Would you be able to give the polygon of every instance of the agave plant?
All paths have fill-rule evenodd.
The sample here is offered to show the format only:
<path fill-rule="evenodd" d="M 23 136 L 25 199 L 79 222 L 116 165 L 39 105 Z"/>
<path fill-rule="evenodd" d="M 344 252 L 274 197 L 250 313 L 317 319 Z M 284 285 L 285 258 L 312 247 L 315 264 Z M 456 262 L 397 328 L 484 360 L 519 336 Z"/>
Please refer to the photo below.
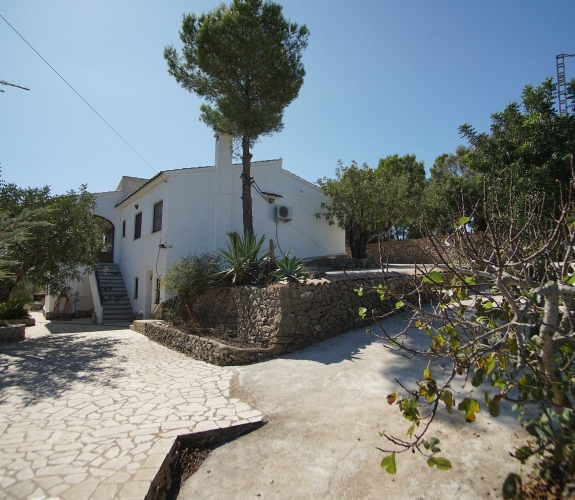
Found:
<path fill-rule="evenodd" d="M 278 269 L 271 273 L 272 276 L 278 280 L 276 281 L 284 280 L 291 282 L 296 282 L 300 279 L 303 279 L 307 277 L 307 273 L 302 260 L 296 257 L 291 258 L 286 253 L 282 259 L 276 262 Z"/>
<path fill-rule="evenodd" d="M 238 286 L 250 284 L 257 284 L 260 267 L 264 259 L 260 256 L 265 237 L 264 235 L 258 240 L 255 235 L 246 234 L 242 236 L 237 233 L 229 233 L 228 250 L 218 249 L 217 253 L 223 260 L 225 269 L 213 275 L 213 283 L 217 286 Z"/>
<path fill-rule="evenodd" d="M 4 320 L 13 319 L 22 319 L 27 318 L 30 316 L 28 312 L 25 308 L 25 306 L 29 301 L 28 297 L 20 296 L 14 296 L 9 298 L 4 302 L 0 304 L 0 319 Z"/>

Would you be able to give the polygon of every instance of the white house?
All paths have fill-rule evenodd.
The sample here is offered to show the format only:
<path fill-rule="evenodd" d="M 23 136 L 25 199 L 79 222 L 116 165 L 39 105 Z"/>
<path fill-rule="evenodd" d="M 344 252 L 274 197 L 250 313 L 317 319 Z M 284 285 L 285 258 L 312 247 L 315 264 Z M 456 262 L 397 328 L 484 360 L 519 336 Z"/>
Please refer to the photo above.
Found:
<path fill-rule="evenodd" d="M 234 231 L 243 232 L 241 193 L 241 164 L 232 163 L 232 135 L 216 134 L 215 166 L 166 170 L 149 179 L 123 177 L 116 190 L 96 194 L 97 207 L 94 214 L 107 220 L 108 231 L 104 239 L 109 252 L 107 260 L 119 265 L 133 312 L 142 312 L 144 318 L 149 317 L 157 303 L 166 299 L 161 283 L 161 277 L 174 261 L 191 254 L 197 255 L 227 247 L 227 232 Z M 303 258 L 343 255 L 345 251 L 345 238 L 342 230 L 315 217 L 326 198 L 318 187 L 282 168 L 282 159 L 251 163 L 251 173 L 257 188 L 252 190 L 254 231 L 258 236 L 265 235 L 266 239 L 273 239 L 280 252 Z M 74 310 L 94 310 L 99 323 L 102 318 L 102 307 L 99 300 L 98 282 L 93 275 L 87 280 L 72 285 L 75 295 Z M 48 314 L 63 307 L 55 298 L 47 297 L 45 309 Z"/>

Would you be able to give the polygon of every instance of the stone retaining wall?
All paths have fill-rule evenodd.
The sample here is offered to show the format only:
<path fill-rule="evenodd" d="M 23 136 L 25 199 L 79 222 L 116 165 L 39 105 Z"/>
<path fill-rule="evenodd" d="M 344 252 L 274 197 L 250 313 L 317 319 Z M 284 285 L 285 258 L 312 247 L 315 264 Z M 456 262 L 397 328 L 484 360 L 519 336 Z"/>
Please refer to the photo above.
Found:
<path fill-rule="evenodd" d="M 0 342 L 14 342 L 21 341 L 25 340 L 25 324 L 17 324 L 10 326 L 0 326 Z"/>
<path fill-rule="evenodd" d="M 429 238 L 423 238 L 419 239 L 412 239 L 384 242 L 381 243 L 382 257 L 383 263 L 387 262 L 391 264 L 433 264 L 442 263 L 440 256 Z M 367 244 L 367 252 L 368 258 L 373 259 L 379 262 L 379 245 L 376 243 Z M 440 248 L 445 258 L 448 262 L 457 256 L 450 254 L 448 249 Z M 436 242 L 437 245 L 442 242 Z"/>
<path fill-rule="evenodd" d="M 201 360 L 219 366 L 243 365 L 253 363 L 273 356 L 272 349 L 255 347 L 251 348 L 244 348 L 223 344 L 214 339 L 200 336 L 158 323 L 146 322 L 142 328 L 134 328 L 154 341 L 172 349 L 190 356 L 195 359 Z"/>
<path fill-rule="evenodd" d="M 237 339 L 256 348 L 267 349 L 273 356 L 291 352 L 370 323 L 358 316 L 359 307 L 374 309 L 380 314 L 389 312 L 395 304 L 395 299 L 381 300 L 377 293 L 365 293 L 360 297 L 355 290 L 361 285 L 366 288 L 378 285 L 381 279 L 375 278 L 356 282 L 345 280 L 331 282 L 327 280 L 316 280 L 295 284 L 278 284 L 266 288 L 244 287 L 211 289 L 190 307 L 200 327 L 218 329 L 235 335 Z M 417 286 L 419 279 L 413 276 L 389 277 L 388 284 L 401 294 L 407 293 Z"/>
<path fill-rule="evenodd" d="M 35 323 L 35 318 L 31 317 L 27 318 L 15 319 L 4 319 L 0 320 L 0 323 L 4 323 L 12 325 L 19 325 L 23 324 L 27 327 L 35 326 L 36 322 Z"/>
<path fill-rule="evenodd" d="M 156 342 L 200 360 L 220 366 L 243 365 L 297 350 L 368 324 L 370 320 L 362 320 L 359 315 L 359 308 L 364 307 L 369 311 L 375 310 L 377 314 L 384 314 L 392 310 L 397 299 L 387 298 L 382 301 L 378 293 L 367 291 L 381 282 L 381 277 L 376 276 L 353 281 L 349 280 L 330 281 L 326 279 L 303 282 L 296 284 L 277 284 L 264 288 L 248 287 L 212 288 L 189 307 L 200 329 L 216 333 L 208 336 L 197 335 L 153 321 L 135 321 L 133 328 Z M 387 284 L 401 295 L 411 292 L 420 284 L 420 278 L 409 275 L 388 277 Z M 217 340 L 228 337 L 249 347 L 238 347 Z M 365 290 L 361 296 L 356 291 L 362 286 Z"/>

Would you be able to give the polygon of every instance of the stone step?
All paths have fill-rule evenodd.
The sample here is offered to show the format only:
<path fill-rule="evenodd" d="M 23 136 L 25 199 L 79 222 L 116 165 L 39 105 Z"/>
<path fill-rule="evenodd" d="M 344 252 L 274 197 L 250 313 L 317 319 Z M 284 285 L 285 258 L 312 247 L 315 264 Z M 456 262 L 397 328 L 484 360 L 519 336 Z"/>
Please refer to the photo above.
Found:
<path fill-rule="evenodd" d="M 125 305 L 130 307 L 131 303 L 127 296 L 104 296 L 102 300 L 103 305 L 104 304 L 112 304 L 116 305 L 121 304 L 125 304 Z"/>
<path fill-rule="evenodd" d="M 114 315 L 112 316 L 104 315 L 102 319 L 103 322 L 116 321 L 126 322 L 130 322 L 133 321 L 133 315 L 123 316 L 125 315 Z"/>
<path fill-rule="evenodd" d="M 127 295 L 127 291 L 125 287 L 123 288 L 116 287 L 116 288 L 109 287 L 103 288 L 105 287 L 102 287 L 101 292 L 102 295 L 108 295 L 112 296 L 117 295 Z"/>
<path fill-rule="evenodd" d="M 119 310 L 132 311 L 131 306 L 130 304 L 122 303 L 105 303 L 104 306 L 106 311 L 111 310 Z"/>
<path fill-rule="evenodd" d="M 103 263 L 98 266 L 97 274 L 103 308 L 102 321 L 107 322 L 113 321 L 130 322 L 134 319 L 130 301 L 125 285 L 121 271 L 117 264 Z"/>
<path fill-rule="evenodd" d="M 103 301 L 107 301 L 107 300 L 116 302 L 116 301 L 120 300 L 125 299 L 128 304 L 130 302 L 126 292 L 113 292 L 103 291 L 101 296 L 102 300 Z"/>

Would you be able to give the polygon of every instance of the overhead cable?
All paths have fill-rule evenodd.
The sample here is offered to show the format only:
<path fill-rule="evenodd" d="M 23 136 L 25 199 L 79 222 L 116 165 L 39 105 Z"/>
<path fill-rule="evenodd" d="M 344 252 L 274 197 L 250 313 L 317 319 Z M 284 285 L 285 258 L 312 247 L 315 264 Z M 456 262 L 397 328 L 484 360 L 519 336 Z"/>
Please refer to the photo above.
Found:
<path fill-rule="evenodd" d="M 35 52 L 70 89 L 93 111 L 115 134 L 138 156 L 152 171 L 156 172 L 152 166 L 123 138 L 84 98 L 79 92 L 75 90 L 72 86 L 29 42 L 0 14 L 0 16 L 13 31 Z"/>

